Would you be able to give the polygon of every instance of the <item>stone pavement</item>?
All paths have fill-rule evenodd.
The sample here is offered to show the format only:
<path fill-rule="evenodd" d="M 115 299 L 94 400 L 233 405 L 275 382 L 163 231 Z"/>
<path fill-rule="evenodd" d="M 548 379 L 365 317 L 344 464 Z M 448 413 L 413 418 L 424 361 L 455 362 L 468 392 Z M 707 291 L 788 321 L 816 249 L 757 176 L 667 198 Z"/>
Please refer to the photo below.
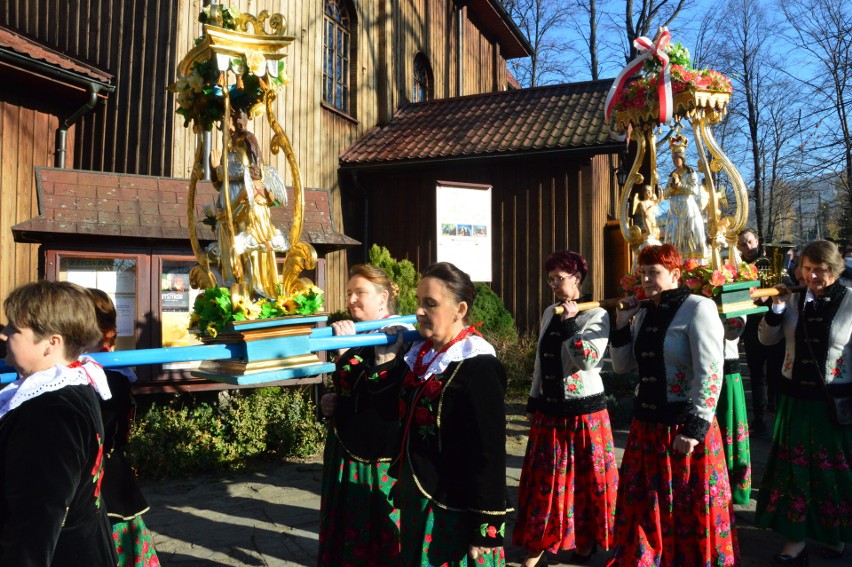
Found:
<path fill-rule="evenodd" d="M 305 463 L 285 463 L 263 472 L 223 477 L 213 477 L 142 485 L 152 510 L 145 515 L 146 522 L 155 534 L 155 542 L 163 566 L 197 567 L 228 566 L 315 566 L 317 539 L 321 461 L 313 460 Z M 783 539 L 774 533 L 756 529 L 752 523 L 754 507 L 754 500 L 752 506 L 737 509 L 742 566 L 771 566 L 771 556 L 781 548 Z M 527 421 L 519 414 L 510 415 L 507 445 L 509 456 L 507 477 L 513 492 L 517 487 L 526 439 Z M 769 438 L 753 439 L 752 454 L 757 485 L 768 455 Z M 847 552 L 841 561 L 826 561 L 818 555 L 816 546 L 812 544 L 811 563 L 813 567 L 852 565 L 852 551 Z M 517 549 L 507 545 L 508 565 L 519 565 L 523 556 Z M 614 431 L 620 459 L 627 435 L 626 428 Z M 551 560 L 551 564 L 570 565 L 567 552 Z M 606 554 L 599 551 L 591 565 L 600 567 L 605 564 Z"/>

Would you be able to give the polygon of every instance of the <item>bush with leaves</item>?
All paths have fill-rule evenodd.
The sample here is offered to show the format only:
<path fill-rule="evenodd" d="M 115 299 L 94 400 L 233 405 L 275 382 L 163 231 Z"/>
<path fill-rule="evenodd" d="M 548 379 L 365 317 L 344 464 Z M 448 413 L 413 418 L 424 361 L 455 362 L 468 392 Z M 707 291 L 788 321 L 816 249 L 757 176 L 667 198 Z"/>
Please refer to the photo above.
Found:
<path fill-rule="evenodd" d="M 198 402 L 188 397 L 179 397 L 164 405 L 154 404 L 134 422 L 127 451 L 129 460 L 141 477 L 154 479 L 189 476 L 195 474 L 240 470 L 264 459 L 294 457 L 303 458 L 316 454 L 324 443 L 325 427 L 316 420 L 316 411 L 307 389 L 269 387 L 250 390 L 239 390 L 221 394 L 219 403 Z"/>
<path fill-rule="evenodd" d="M 511 314 L 506 308 L 501 298 L 485 283 L 476 283 L 476 298 L 470 312 L 470 320 L 475 323 L 482 322 L 480 330 L 487 338 L 491 338 L 510 341 L 517 338 L 517 330 Z"/>
<path fill-rule="evenodd" d="M 415 269 L 413 263 L 407 259 L 397 260 L 391 256 L 387 248 L 373 244 L 369 252 L 369 263 L 381 269 L 388 275 L 389 279 L 399 287 L 399 295 L 397 301 L 397 313 L 403 315 L 413 314 L 417 307 L 416 290 L 420 275 Z"/>

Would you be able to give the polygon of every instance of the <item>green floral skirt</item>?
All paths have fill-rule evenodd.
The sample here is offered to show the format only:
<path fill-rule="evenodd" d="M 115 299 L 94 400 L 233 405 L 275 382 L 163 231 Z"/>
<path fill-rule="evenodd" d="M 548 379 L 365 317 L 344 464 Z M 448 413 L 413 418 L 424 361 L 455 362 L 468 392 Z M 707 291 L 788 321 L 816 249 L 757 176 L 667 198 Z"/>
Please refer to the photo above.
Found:
<path fill-rule="evenodd" d="M 756 522 L 759 527 L 772 529 L 792 541 L 802 541 L 809 538 L 831 545 L 852 541 L 852 426 L 837 426 L 829 420 L 826 402 L 806 400 L 780 395 L 772 445 L 757 501 Z"/>
<path fill-rule="evenodd" d="M 752 485 L 752 478 L 748 421 L 744 392 L 741 375 L 737 373 L 725 374 L 723 386 L 717 405 L 717 419 L 722 437 L 732 496 L 732 500 L 734 504 L 744 505 L 749 503 Z"/>
<path fill-rule="evenodd" d="M 112 524 L 113 538 L 119 560 L 118 567 L 159 567 L 160 563 L 155 550 L 151 533 L 145 524 L 140 514 L 127 522 L 116 522 Z"/>
<path fill-rule="evenodd" d="M 399 512 L 392 506 L 389 497 L 394 481 L 388 474 L 389 462 L 367 463 L 352 459 L 342 446 L 333 432 L 329 431 L 325 448 L 321 494 L 318 565 L 322 567 L 350 566 L 355 567 L 399 567 Z"/>
<path fill-rule="evenodd" d="M 402 552 L 400 564 L 406 567 L 506 567 L 505 556 L 503 547 L 485 556 L 481 556 L 476 560 L 471 559 L 468 554 L 469 543 L 467 535 L 471 533 L 463 512 L 446 510 L 435 505 L 419 491 L 407 463 L 401 467 L 400 478 L 398 482 Z"/>

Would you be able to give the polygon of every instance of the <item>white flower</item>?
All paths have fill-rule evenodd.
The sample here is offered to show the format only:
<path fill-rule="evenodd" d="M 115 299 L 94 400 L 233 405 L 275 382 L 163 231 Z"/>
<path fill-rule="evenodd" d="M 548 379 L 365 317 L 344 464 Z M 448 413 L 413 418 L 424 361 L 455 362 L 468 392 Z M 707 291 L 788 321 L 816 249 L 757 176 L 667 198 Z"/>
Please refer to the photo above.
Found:
<path fill-rule="evenodd" d="M 258 51 L 250 51 L 246 53 L 246 62 L 249 68 L 250 72 L 257 76 L 263 76 L 266 72 L 266 59 L 264 55 Z"/>
<path fill-rule="evenodd" d="M 196 71 L 198 70 L 193 70 L 192 74 L 188 78 L 187 82 L 189 87 L 196 93 L 201 93 L 204 85 L 204 80 L 202 76 Z"/>

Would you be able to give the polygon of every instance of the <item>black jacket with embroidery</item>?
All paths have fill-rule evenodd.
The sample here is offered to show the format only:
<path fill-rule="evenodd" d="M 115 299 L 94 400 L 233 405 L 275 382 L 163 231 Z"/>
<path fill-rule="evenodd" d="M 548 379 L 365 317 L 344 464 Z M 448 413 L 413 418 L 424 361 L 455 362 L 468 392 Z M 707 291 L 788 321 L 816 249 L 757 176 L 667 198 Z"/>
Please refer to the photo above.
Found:
<path fill-rule="evenodd" d="M 439 507 L 463 512 L 469 515 L 469 546 L 502 547 L 505 532 L 506 494 L 506 419 L 504 399 L 507 377 L 502 364 L 493 355 L 479 355 L 464 360 L 450 363 L 444 372 L 424 382 L 416 381 L 403 361 L 393 370 L 405 376 L 402 387 L 400 410 L 405 438 L 402 458 L 407 459 L 420 491 Z"/>
<path fill-rule="evenodd" d="M 104 567 L 117 565 L 110 526 L 100 494 L 104 432 L 97 396 L 90 386 L 64 386 L 25 402 L 0 419 L 0 565 L 20 567 Z"/>

